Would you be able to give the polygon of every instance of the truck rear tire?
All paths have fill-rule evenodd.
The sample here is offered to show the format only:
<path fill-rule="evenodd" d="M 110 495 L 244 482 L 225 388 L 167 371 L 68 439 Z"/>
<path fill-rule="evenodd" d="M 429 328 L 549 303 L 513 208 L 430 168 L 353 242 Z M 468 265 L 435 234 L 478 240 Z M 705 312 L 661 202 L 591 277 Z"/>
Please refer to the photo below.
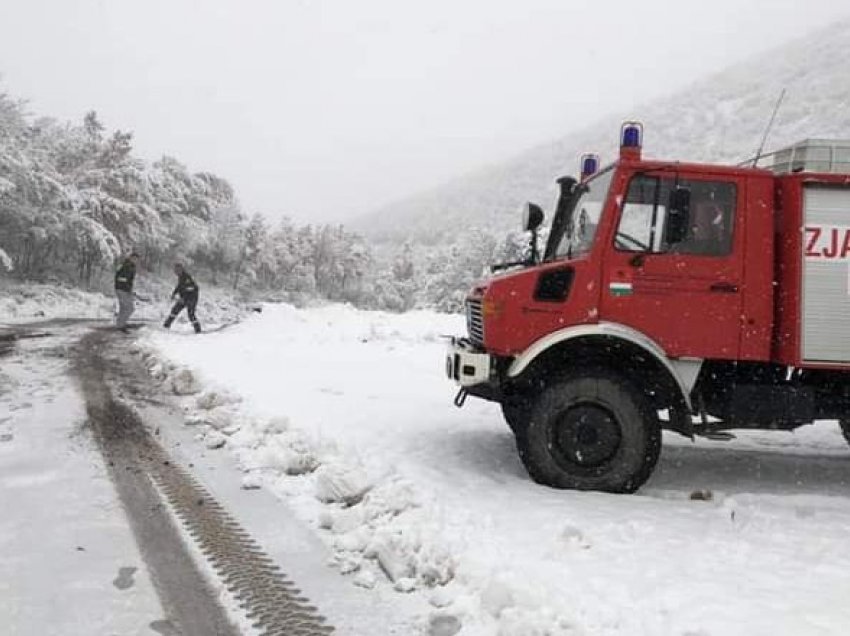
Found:
<path fill-rule="evenodd" d="M 521 458 L 530 475 L 536 482 L 557 488 L 627 493 L 634 492 L 648 479 L 659 457 L 661 445 L 661 429 L 657 414 L 642 393 L 627 380 L 609 369 L 594 369 L 561 379 L 542 390 L 533 403 L 523 435 L 516 436 Z"/>

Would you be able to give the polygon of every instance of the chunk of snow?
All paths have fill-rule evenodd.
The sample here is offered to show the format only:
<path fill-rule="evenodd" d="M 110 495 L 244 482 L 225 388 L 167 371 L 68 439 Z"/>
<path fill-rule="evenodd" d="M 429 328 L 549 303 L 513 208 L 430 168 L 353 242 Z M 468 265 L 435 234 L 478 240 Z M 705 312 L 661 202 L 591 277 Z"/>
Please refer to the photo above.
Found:
<path fill-rule="evenodd" d="M 367 474 L 361 467 L 347 465 L 339 463 L 320 466 L 316 472 L 315 495 L 321 501 L 327 503 L 343 503 L 350 505 L 358 503 L 373 485 Z"/>
<path fill-rule="evenodd" d="M 361 569 L 355 577 L 353 581 L 355 585 L 367 589 L 373 589 L 377 582 L 377 578 L 374 572 L 369 569 Z"/>
<path fill-rule="evenodd" d="M 298 435 L 278 436 L 270 440 L 253 453 L 252 464 L 257 468 L 274 469 L 290 475 L 299 475 L 311 472 L 318 466 L 318 461 L 311 449 Z"/>
<path fill-rule="evenodd" d="M 262 488 L 262 480 L 261 476 L 257 473 L 250 473 L 243 476 L 241 483 L 241 488 L 244 490 L 254 490 Z"/>
<path fill-rule="evenodd" d="M 408 480 L 397 478 L 392 478 L 370 492 L 369 503 L 370 507 L 380 507 L 382 512 L 388 512 L 395 515 L 420 505 L 414 484 Z"/>
<path fill-rule="evenodd" d="M 342 509 L 333 513 L 330 529 L 336 534 L 344 534 L 353 531 L 362 526 L 366 523 L 366 519 L 365 512 L 362 506 Z"/>
<path fill-rule="evenodd" d="M 385 533 L 375 539 L 366 552 L 367 556 L 373 555 L 389 579 L 394 582 L 404 578 L 413 578 L 415 571 L 412 555 L 406 545 L 396 536 Z"/>
<path fill-rule="evenodd" d="M 454 578 L 456 567 L 456 560 L 449 547 L 440 541 L 438 536 L 433 533 L 427 533 L 427 540 L 417 539 L 418 544 L 415 554 L 415 565 L 418 580 L 427 587 L 446 584 Z"/>
<path fill-rule="evenodd" d="M 227 442 L 227 438 L 221 433 L 217 431 L 210 431 L 205 438 L 205 444 L 207 448 L 212 449 L 219 449 L 223 447 Z"/>
<path fill-rule="evenodd" d="M 347 554 L 339 560 L 338 568 L 341 574 L 351 574 L 358 571 L 361 568 L 362 558 L 359 554 Z"/>
<path fill-rule="evenodd" d="M 206 424 L 206 420 L 202 414 L 194 413 L 190 413 L 185 416 L 184 420 L 184 424 L 188 426 L 195 426 L 202 425 Z"/>
<path fill-rule="evenodd" d="M 369 536 L 362 532 L 354 531 L 352 532 L 337 536 L 334 542 L 334 548 L 339 551 L 352 552 L 358 552 L 362 553 L 367 548 Z"/>
<path fill-rule="evenodd" d="M 416 580 L 413 578 L 401 578 L 395 582 L 394 589 L 399 592 L 406 593 L 410 593 L 416 589 Z"/>
<path fill-rule="evenodd" d="M 196 404 L 199 409 L 208 410 L 214 409 L 218 407 L 237 403 L 241 400 L 239 397 L 226 391 L 209 390 L 205 392 L 196 399 Z"/>
<path fill-rule="evenodd" d="M 171 387 L 174 394 L 179 395 L 190 395 L 198 393 L 200 389 L 199 383 L 194 373 L 188 369 L 180 369 L 171 379 Z"/>
<path fill-rule="evenodd" d="M 216 410 L 199 413 L 199 417 L 204 423 L 217 430 L 222 430 L 234 424 L 234 415 L 231 411 L 223 409 L 214 409 Z"/>
<path fill-rule="evenodd" d="M 445 587 L 440 587 L 435 589 L 429 598 L 429 603 L 436 608 L 443 608 L 451 605 L 454 601 L 454 593 Z"/>

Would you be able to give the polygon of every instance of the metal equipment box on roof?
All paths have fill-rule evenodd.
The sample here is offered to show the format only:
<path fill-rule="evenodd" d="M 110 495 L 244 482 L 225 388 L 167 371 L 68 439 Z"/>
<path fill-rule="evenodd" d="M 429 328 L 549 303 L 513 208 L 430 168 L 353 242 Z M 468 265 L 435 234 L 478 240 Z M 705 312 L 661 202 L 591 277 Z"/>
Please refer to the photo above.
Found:
<path fill-rule="evenodd" d="M 805 139 L 771 154 L 774 163 L 768 168 L 778 174 L 802 172 L 844 174 L 850 174 L 850 140 L 818 139 Z"/>

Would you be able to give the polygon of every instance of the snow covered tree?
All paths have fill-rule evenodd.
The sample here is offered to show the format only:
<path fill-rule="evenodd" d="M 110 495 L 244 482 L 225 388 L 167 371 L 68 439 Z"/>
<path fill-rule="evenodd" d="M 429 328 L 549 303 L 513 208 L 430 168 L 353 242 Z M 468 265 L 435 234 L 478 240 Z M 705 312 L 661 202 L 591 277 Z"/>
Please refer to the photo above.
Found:
<path fill-rule="evenodd" d="M 421 305 L 449 311 L 460 309 L 468 286 L 495 260 L 503 260 L 524 249 L 523 239 L 505 239 L 482 230 L 469 230 L 451 243 L 437 241 L 427 248 L 406 243 L 377 255 L 372 245 L 339 225 L 298 225 L 286 218 L 273 228 L 261 214 L 246 217 L 228 180 L 208 172 L 193 172 L 175 158 L 166 156 L 150 164 L 134 155 L 132 132 L 108 129 L 93 110 L 78 122 L 65 123 L 46 117 L 30 118 L 23 103 L 0 91 L 0 274 L 25 279 L 55 279 L 83 286 L 110 288 L 113 263 L 130 249 L 141 253 L 143 269 L 168 277 L 174 261 L 186 262 L 200 281 L 283 298 L 309 295 L 400 312 Z"/>
<path fill-rule="evenodd" d="M 491 265 L 499 261 L 498 245 L 499 241 L 495 235 L 479 228 L 473 228 L 459 238 L 458 242 L 432 250 L 427 260 L 423 284 L 422 303 L 441 311 L 453 312 L 462 310 L 465 296 L 475 281 L 487 274 Z"/>

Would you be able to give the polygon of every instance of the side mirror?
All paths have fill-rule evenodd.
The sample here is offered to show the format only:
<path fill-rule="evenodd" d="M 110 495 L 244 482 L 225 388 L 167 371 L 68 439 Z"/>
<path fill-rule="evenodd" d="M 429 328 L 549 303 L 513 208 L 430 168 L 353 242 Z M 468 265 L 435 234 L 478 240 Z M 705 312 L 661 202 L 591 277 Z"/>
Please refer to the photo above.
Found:
<path fill-rule="evenodd" d="M 690 215 L 691 193 L 688 188 L 678 187 L 670 192 L 667 209 L 667 219 L 664 232 L 664 242 L 669 245 L 680 243 L 686 239 L 690 223 Z"/>
<path fill-rule="evenodd" d="M 529 202 L 524 205 L 522 220 L 523 231 L 536 231 L 542 223 L 544 219 L 544 214 L 542 208 L 534 203 Z"/>

